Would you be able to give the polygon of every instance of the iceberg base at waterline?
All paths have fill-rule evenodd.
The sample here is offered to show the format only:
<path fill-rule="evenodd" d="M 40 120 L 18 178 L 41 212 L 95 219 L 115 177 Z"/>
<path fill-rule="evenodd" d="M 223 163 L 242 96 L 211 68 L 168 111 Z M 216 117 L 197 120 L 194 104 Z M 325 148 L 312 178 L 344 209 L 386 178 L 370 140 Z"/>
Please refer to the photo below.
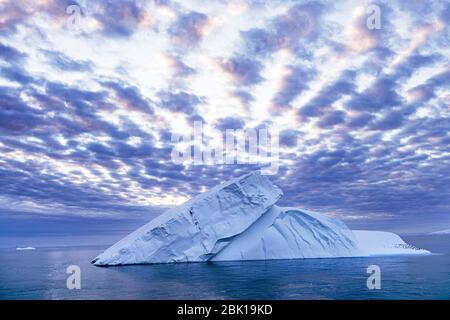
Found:
<path fill-rule="evenodd" d="M 96 266 L 107 266 L 137 264 L 219 261 L 318 258 L 352 257 L 389 254 L 426 254 L 430 252 L 406 244 L 400 237 L 392 233 L 376 231 L 352 231 L 339 219 L 301 209 L 280 207 L 275 204 L 283 195 L 282 191 L 267 178 L 255 171 L 246 175 L 233 179 L 197 196 L 177 207 L 170 209 L 127 236 L 106 250 L 92 261 Z"/>

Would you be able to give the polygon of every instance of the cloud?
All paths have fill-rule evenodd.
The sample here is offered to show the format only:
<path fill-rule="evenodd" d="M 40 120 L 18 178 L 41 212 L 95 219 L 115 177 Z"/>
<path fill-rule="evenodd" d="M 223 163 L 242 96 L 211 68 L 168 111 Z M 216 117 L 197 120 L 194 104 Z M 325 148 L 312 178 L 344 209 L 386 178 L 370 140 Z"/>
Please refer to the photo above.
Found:
<path fill-rule="evenodd" d="M 405 120 L 404 115 L 401 111 L 392 111 L 387 114 L 373 124 L 372 128 L 374 129 L 381 130 L 390 130 L 395 129 L 401 127 Z"/>
<path fill-rule="evenodd" d="M 319 127 L 324 128 L 333 127 L 333 126 L 344 122 L 345 120 L 345 112 L 337 110 L 338 111 L 334 111 L 327 114 L 321 118 L 318 124 Z"/>
<path fill-rule="evenodd" d="M 206 25 L 208 21 L 208 18 L 205 14 L 193 11 L 186 13 L 180 15 L 175 23 L 174 23 L 169 27 L 168 31 L 177 45 L 188 48 L 194 47 L 200 43 L 203 37 L 203 33 L 202 30 Z"/>
<path fill-rule="evenodd" d="M 66 7 L 71 1 L 42 1 L 31 4 L 19 1 L 2 1 L 0 12 L 0 215 L 18 222 L 20 217 L 58 215 L 61 220 L 75 218 L 134 220 L 152 216 L 166 207 L 181 203 L 189 198 L 230 178 L 260 168 L 254 164 L 216 166 L 172 163 L 171 158 L 173 128 L 188 134 L 194 121 L 202 121 L 207 130 L 260 128 L 269 125 L 280 131 L 280 173 L 270 178 L 284 190 L 282 204 L 299 206 L 339 216 L 358 227 L 420 231 L 439 223 L 450 225 L 449 208 L 449 111 L 448 4 L 433 2 L 381 2 L 382 26 L 381 30 L 368 30 L 365 24 L 366 12 L 352 5 L 318 1 L 298 2 L 279 2 L 247 1 L 244 10 L 229 11 L 226 3 L 155 2 L 127 0 L 123 3 L 95 1 L 81 2 L 84 28 L 76 34 L 66 28 Z"/>
<path fill-rule="evenodd" d="M 298 96 L 303 92 L 309 88 L 308 83 L 313 77 L 315 75 L 314 71 L 308 70 L 302 67 L 292 67 L 290 71 L 286 77 L 283 80 L 281 88 L 279 92 L 274 96 L 273 103 L 277 106 L 287 106 Z"/>
<path fill-rule="evenodd" d="M 355 90 L 355 84 L 353 83 L 355 75 L 355 71 L 350 70 L 344 72 L 337 80 L 321 89 L 317 95 L 313 97 L 310 101 L 300 108 L 298 113 L 301 118 L 317 117 L 323 114 L 324 110 L 328 108 L 342 97 L 346 95 L 353 94 Z"/>
<path fill-rule="evenodd" d="M 17 90 L 1 87 L 0 88 L 0 103 L 2 107 L 0 110 L 0 129 L 4 135 L 14 135 L 28 132 L 32 129 L 44 123 L 44 121 L 42 117 L 19 98 Z"/>
<path fill-rule="evenodd" d="M 107 36 L 116 37 L 131 37 L 138 27 L 140 22 L 144 19 L 146 13 L 143 10 L 136 2 L 127 0 L 119 2 L 107 0 L 98 2 L 97 5 L 100 5 L 100 9 L 94 14 L 96 20 L 101 26 L 102 33 Z"/>
<path fill-rule="evenodd" d="M 117 96 L 125 106 L 126 108 L 139 111 L 150 114 L 153 114 L 154 112 L 150 101 L 141 94 L 138 88 L 126 84 L 122 84 L 115 82 L 105 82 L 104 85 L 114 90 L 114 91 Z"/>
<path fill-rule="evenodd" d="M 281 47 L 281 41 L 267 31 L 263 29 L 259 28 L 253 28 L 246 31 L 242 31 L 242 38 L 244 39 L 246 48 L 249 54 L 249 55 L 264 56 L 270 54 Z"/>
<path fill-rule="evenodd" d="M 360 128 L 364 127 L 371 122 L 374 118 L 370 113 L 361 113 L 357 115 L 348 120 L 347 126 L 351 128 Z"/>
<path fill-rule="evenodd" d="M 35 80 L 32 76 L 28 75 L 23 69 L 11 66 L 7 67 L 0 67 L 0 73 L 1 71 L 3 77 L 13 82 L 14 82 L 18 83 L 22 85 L 26 85 L 34 82 Z"/>
<path fill-rule="evenodd" d="M 384 108 L 391 108 L 400 105 L 403 101 L 402 97 L 395 91 L 396 83 L 392 80 L 388 78 L 381 78 L 375 82 L 372 86 L 365 90 L 361 93 L 355 94 L 352 98 L 347 104 L 348 107 L 355 110 L 364 111 L 377 111 Z"/>
<path fill-rule="evenodd" d="M 92 71 L 92 64 L 88 61 L 81 61 L 72 59 L 64 54 L 60 52 L 46 51 L 45 53 L 49 61 L 49 64 L 62 71 L 81 72 L 87 72 Z"/>
<path fill-rule="evenodd" d="M 291 49 L 296 52 L 300 47 L 300 44 L 304 41 L 312 42 L 317 39 L 322 27 L 320 23 L 322 14 L 326 6 L 320 2 L 316 1 L 303 4 L 298 4 L 289 8 L 285 14 L 281 14 L 273 18 L 268 24 L 268 28 L 253 28 L 241 32 L 245 47 L 250 55 L 262 56 L 266 56 L 281 49 Z"/>
<path fill-rule="evenodd" d="M 261 63 L 256 60 L 253 60 L 243 56 L 236 56 L 221 62 L 220 64 L 223 70 L 232 76 L 237 85 L 241 85 L 245 86 L 252 85 L 259 83 L 263 79 L 260 74 L 262 69 Z"/>
<path fill-rule="evenodd" d="M 14 33 L 17 31 L 17 27 L 22 23 L 29 17 L 32 12 L 32 10 L 23 3 L 19 2 L 7 1 L 3 1 L 5 2 L 0 3 L 0 31 L 7 33 Z"/>
<path fill-rule="evenodd" d="M 181 112 L 191 114 L 195 111 L 196 107 L 204 102 L 204 98 L 199 96 L 182 91 L 176 93 L 167 91 L 163 91 L 159 93 L 161 106 L 175 112 Z"/>
<path fill-rule="evenodd" d="M 289 130 L 284 130 L 280 132 L 279 140 L 280 144 L 281 145 L 293 148 L 297 146 L 299 135 L 300 137 L 300 133 L 296 130 L 288 129 Z"/>
<path fill-rule="evenodd" d="M 227 118 L 221 119 L 219 119 L 218 124 L 215 126 L 219 129 L 223 131 L 227 130 L 236 130 L 244 128 L 245 124 L 243 120 L 238 118 L 228 117 Z"/>
<path fill-rule="evenodd" d="M 26 56 L 27 55 L 22 52 L 21 52 L 13 47 L 0 43 L 0 58 L 9 63 L 15 63 L 22 62 Z"/>

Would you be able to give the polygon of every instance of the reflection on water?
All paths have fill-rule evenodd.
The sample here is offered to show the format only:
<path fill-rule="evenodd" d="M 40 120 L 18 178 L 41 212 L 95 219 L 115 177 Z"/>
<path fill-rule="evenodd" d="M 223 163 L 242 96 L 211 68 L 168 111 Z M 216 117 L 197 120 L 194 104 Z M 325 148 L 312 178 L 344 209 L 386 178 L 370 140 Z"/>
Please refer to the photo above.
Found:
<path fill-rule="evenodd" d="M 0 299 L 7 299 L 450 299 L 450 236 L 445 236 L 420 238 L 411 243 L 429 249 L 438 248 L 445 254 L 428 256 L 408 256 L 359 258 L 238 262 L 177 264 L 165 265 L 148 265 L 102 268 L 91 265 L 89 261 L 105 248 L 90 247 L 68 248 L 39 248 L 33 251 L 0 250 Z M 66 285 L 66 268 L 71 264 L 80 265 L 82 290 L 67 290 Z M 367 275 L 366 268 L 374 263 L 381 267 L 382 290 L 368 290 L 366 286 Z"/>

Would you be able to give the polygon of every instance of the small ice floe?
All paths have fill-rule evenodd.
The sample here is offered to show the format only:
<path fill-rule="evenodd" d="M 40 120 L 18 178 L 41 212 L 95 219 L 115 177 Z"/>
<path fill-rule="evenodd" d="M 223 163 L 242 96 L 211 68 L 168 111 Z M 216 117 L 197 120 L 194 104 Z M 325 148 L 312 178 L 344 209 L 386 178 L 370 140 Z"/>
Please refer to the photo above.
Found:
<path fill-rule="evenodd" d="M 31 247 L 17 247 L 16 250 L 21 251 L 30 250 L 34 250 L 37 248 Z"/>

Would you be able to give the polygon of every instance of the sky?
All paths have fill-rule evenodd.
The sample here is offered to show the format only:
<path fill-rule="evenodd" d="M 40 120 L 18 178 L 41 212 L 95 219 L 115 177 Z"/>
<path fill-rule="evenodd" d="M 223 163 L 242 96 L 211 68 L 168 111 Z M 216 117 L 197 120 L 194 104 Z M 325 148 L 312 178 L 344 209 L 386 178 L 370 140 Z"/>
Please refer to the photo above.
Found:
<path fill-rule="evenodd" d="M 177 1 L 112 1 L 0 0 L 0 238 L 59 236 L 92 237 L 107 234 L 122 235 L 176 205 L 220 183 L 259 168 L 253 164 L 201 165 L 172 162 L 172 133 L 191 133 L 194 121 L 201 121 L 206 131 L 271 127 L 280 133 L 280 169 L 270 179 L 285 192 L 280 205 L 300 207 L 340 218 L 352 228 L 388 230 L 404 233 L 428 233 L 450 228 L 450 28 L 450 3 L 446 1 L 263 1 L 259 0 Z M 380 25 L 370 29 L 367 23 L 374 5 L 379 9 Z"/>

